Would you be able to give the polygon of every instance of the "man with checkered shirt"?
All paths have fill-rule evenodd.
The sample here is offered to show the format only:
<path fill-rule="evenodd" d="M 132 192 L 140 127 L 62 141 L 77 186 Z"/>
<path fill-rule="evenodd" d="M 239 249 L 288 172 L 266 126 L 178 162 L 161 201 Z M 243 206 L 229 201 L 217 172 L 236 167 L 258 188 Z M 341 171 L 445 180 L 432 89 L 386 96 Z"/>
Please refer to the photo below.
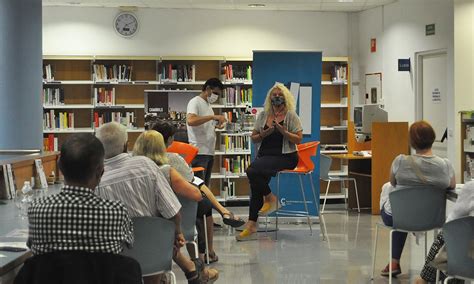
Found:
<path fill-rule="evenodd" d="M 134 239 L 132 223 L 126 208 L 120 201 L 105 200 L 94 193 L 104 171 L 104 149 L 102 143 L 91 134 L 73 134 L 64 143 L 61 148 L 61 156 L 58 165 L 65 178 L 65 184 L 58 194 L 36 200 L 32 203 L 28 211 L 29 227 L 29 236 L 27 244 L 35 255 L 58 251 L 78 251 L 112 253 L 119 254 L 122 250 L 123 243 L 131 245 Z"/>

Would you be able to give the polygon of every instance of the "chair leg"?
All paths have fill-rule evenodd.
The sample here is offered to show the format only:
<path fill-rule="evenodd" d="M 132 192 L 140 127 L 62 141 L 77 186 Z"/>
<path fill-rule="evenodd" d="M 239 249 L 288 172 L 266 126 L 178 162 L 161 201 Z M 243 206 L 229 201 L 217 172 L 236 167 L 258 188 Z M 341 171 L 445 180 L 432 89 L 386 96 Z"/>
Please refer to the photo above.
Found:
<path fill-rule="evenodd" d="M 445 278 L 444 283 L 444 284 L 448 284 L 448 281 L 452 279 L 454 279 L 454 277 L 449 276 Z"/>
<path fill-rule="evenodd" d="M 204 224 L 205 239 L 205 243 L 206 251 L 205 251 L 207 259 L 206 263 L 208 264 L 210 263 L 209 260 L 209 248 L 208 239 L 207 228 L 207 224 L 206 215 L 203 216 Z"/>
<path fill-rule="evenodd" d="M 319 201 L 318 199 L 317 201 L 315 190 L 313 181 L 311 172 L 308 175 L 310 182 L 312 192 L 314 200 L 315 209 L 316 214 L 320 215 L 319 208 L 320 210 Z"/>
<path fill-rule="evenodd" d="M 427 256 L 427 245 L 428 247 L 427 240 L 427 233 L 429 232 L 425 231 L 425 235 L 424 246 L 425 251 L 424 252 L 424 256 L 425 260 Z"/>
<path fill-rule="evenodd" d="M 173 271 L 170 270 L 168 273 L 170 274 L 171 278 L 171 284 L 175 284 L 177 283 L 176 276 Z"/>
<path fill-rule="evenodd" d="M 357 205 L 358 209 L 358 213 L 360 213 L 360 206 L 359 202 L 358 191 L 356 179 L 353 179 L 355 189 L 356 197 Z"/>
<path fill-rule="evenodd" d="M 372 264 L 372 276 L 371 278 L 373 281 L 374 277 L 375 266 L 376 254 L 377 245 L 378 235 L 378 231 L 379 227 L 378 224 L 376 224 L 375 239 L 373 251 Z"/>
<path fill-rule="evenodd" d="M 329 179 L 326 189 L 325 198 L 323 204 L 322 210 L 321 213 L 324 213 L 326 203 L 329 189 L 331 181 Z"/>
<path fill-rule="evenodd" d="M 280 197 L 280 173 L 277 173 L 277 206 L 277 210 L 275 214 L 276 219 L 275 232 L 275 240 L 278 240 L 278 204 Z"/>
<path fill-rule="evenodd" d="M 394 230 L 390 230 L 389 241 L 389 274 L 389 284 L 392 284 L 392 267 L 391 263 L 392 257 L 392 244 L 393 234 Z"/>
<path fill-rule="evenodd" d="M 303 185 L 302 176 L 300 175 L 298 175 L 300 184 L 301 190 L 302 195 L 304 204 L 307 217 L 308 224 L 310 229 L 310 235 L 312 235 L 312 229 L 310 217 L 308 209 L 308 207 L 306 199 Z"/>
<path fill-rule="evenodd" d="M 439 280 L 440 275 L 440 271 L 441 270 L 437 269 L 436 274 L 436 278 L 435 283 L 438 284 L 440 279 Z"/>

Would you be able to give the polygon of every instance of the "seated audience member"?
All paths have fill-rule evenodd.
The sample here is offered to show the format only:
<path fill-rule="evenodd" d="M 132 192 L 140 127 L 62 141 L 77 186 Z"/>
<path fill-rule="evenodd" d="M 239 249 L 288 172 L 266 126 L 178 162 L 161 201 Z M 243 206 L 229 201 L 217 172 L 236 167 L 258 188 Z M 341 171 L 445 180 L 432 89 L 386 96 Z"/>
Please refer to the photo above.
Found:
<path fill-rule="evenodd" d="M 127 153 L 127 147 L 128 135 L 124 126 L 115 122 L 105 124 L 97 130 L 96 134 L 99 140 L 103 143 L 105 151 L 105 171 L 96 194 L 104 198 L 122 201 L 128 209 L 131 216 L 161 216 L 176 223 L 176 253 L 173 259 L 184 272 L 189 283 L 200 283 L 217 278 L 218 272 L 213 269 L 205 269 L 201 260 L 197 259 L 191 261 L 182 254 L 180 250 L 185 241 L 181 232 L 179 212 L 181 205 L 162 172 L 154 162 L 146 157 L 133 157 Z"/>
<path fill-rule="evenodd" d="M 474 182 L 469 182 L 464 185 L 453 207 L 451 212 L 448 216 L 446 222 L 452 221 L 456 219 L 468 216 L 474 216 Z M 441 231 L 432 245 L 429 252 L 428 256 L 426 257 L 425 264 L 420 274 L 420 278 L 417 279 L 416 284 L 422 284 L 436 281 L 436 273 L 437 269 L 430 265 L 444 244 L 444 237 L 442 231 Z M 453 280 L 448 280 L 448 283 L 464 283 L 464 281 L 456 279 L 451 279 Z M 443 282 L 446 276 L 443 272 L 440 272 L 440 280 Z"/>
<path fill-rule="evenodd" d="M 393 224 L 391 207 L 389 197 L 389 193 L 394 190 L 403 190 L 403 188 L 417 186 L 431 186 L 436 189 L 443 190 L 455 187 L 455 182 L 454 169 L 450 161 L 444 158 L 440 158 L 432 153 L 432 145 L 435 139 L 435 132 L 429 123 L 425 121 L 417 121 L 411 125 L 409 130 L 410 144 L 415 149 L 415 154 L 407 156 L 402 154 L 396 157 L 392 163 L 390 178 L 390 182 L 383 186 L 380 199 L 381 211 L 381 216 L 385 225 L 392 226 Z M 392 265 L 392 275 L 395 276 L 401 273 L 400 260 L 403 248 L 407 237 L 407 233 L 401 232 L 394 232 L 392 242 L 392 261 L 381 272 L 381 276 L 389 276 L 389 265 Z"/>
<path fill-rule="evenodd" d="M 222 216 L 224 224 L 234 227 L 241 227 L 245 222 L 239 218 L 235 217 L 233 213 L 221 205 L 208 187 L 204 184 L 201 184 L 200 189 L 205 197 L 203 199 L 198 205 L 198 227 L 202 226 L 203 222 L 202 217 L 206 215 L 207 232 L 209 249 L 209 254 L 210 262 L 216 262 L 218 258 L 213 249 L 213 226 L 214 222 L 212 216 L 212 207 Z M 155 150 L 162 154 L 166 152 L 166 156 L 168 160 L 169 165 L 178 171 L 187 181 L 192 182 L 194 178 L 194 175 L 192 169 L 179 154 L 167 152 L 166 151 L 165 147 L 169 147 L 173 143 L 176 131 L 176 127 L 170 123 L 163 121 L 158 121 L 152 125 L 152 129 L 162 134 L 165 146 L 164 144 Z M 203 257 L 205 250 L 205 238 L 203 230 L 198 229 L 199 250 Z M 202 203 L 210 203 L 211 207 L 206 206 L 207 204 Z"/>
<path fill-rule="evenodd" d="M 104 169 L 104 148 L 99 140 L 90 134 L 73 134 L 61 145 L 61 155 L 58 165 L 65 178 L 64 186 L 58 194 L 36 200 L 31 205 L 28 211 L 29 227 L 28 245 L 35 255 L 61 251 L 77 251 L 110 253 L 119 254 L 122 250 L 123 244 L 132 244 L 134 239 L 132 223 L 126 208 L 120 201 L 107 200 L 97 196 L 94 192 L 101 179 Z"/>

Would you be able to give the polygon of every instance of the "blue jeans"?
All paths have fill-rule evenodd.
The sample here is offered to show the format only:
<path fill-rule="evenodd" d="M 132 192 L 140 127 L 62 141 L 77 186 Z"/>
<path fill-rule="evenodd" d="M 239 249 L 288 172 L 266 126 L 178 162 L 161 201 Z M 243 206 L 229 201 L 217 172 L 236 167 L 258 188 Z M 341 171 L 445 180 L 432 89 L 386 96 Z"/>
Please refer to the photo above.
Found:
<path fill-rule="evenodd" d="M 407 233 L 403 232 L 394 232 L 392 238 L 392 258 L 398 260 L 400 260 L 404 245 L 406 241 L 407 235 Z M 393 226 L 393 221 L 392 216 L 387 214 L 383 208 L 381 211 L 381 216 L 384 224 L 388 226 Z"/>

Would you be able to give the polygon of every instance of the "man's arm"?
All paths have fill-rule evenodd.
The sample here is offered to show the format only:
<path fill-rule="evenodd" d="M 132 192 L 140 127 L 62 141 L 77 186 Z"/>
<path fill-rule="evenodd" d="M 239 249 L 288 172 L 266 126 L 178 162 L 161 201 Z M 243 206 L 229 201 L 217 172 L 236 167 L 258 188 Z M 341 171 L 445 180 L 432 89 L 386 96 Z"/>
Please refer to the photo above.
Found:
<path fill-rule="evenodd" d="M 189 126 L 198 126 L 203 124 L 212 120 L 216 120 L 218 121 L 218 125 L 222 125 L 225 121 L 225 117 L 222 115 L 213 115 L 199 116 L 196 114 L 192 113 L 188 113 L 187 116 L 187 122 Z"/>

